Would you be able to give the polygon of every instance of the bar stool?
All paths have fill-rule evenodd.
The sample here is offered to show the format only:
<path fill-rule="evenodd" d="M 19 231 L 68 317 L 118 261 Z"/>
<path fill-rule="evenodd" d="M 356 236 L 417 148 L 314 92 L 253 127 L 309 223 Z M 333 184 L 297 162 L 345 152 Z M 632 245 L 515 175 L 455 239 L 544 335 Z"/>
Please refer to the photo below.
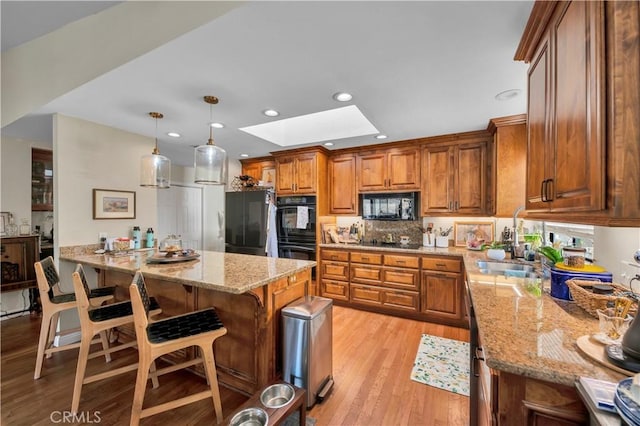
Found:
<path fill-rule="evenodd" d="M 105 335 L 107 331 L 115 327 L 134 323 L 131 301 L 125 301 L 92 308 L 90 305 L 88 296 L 91 291 L 88 286 L 82 265 L 78 264 L 72 276 L 81 328 L 81 339 L 74 386 L 71 412 L 77 414 L 83 384 L 87 384 L 110 377 L 138 369 L 138 363 L 132 364 L 90 376 L 85 376 L 88 359 L 93 358 L 136 346 L 135 340 L 112 347 L 107 347 L 98 352 L 89 353 L 92 340 L 96 334 Z M 162 312 L 155 299 L 150 298 L 150 315 L 156 315 Z M 157 374 L 155 374 L 155 364 L 151 365 L 153 387 L 158 388 Z"/>
<path fill-rule="evenodd" d="M 52 257 L 50 256 L 34 264 L 42 308 L 42 319 L 37 354 L 34 379 L 40 378 L 45 356 L 50 359 L 52 353 L 65 350 L 74 349 L 80 347 L 80 343 L 74 343 L 58 347 L 51 347 L 55 337 L 65 335 L 77 331 L 77 328 L 58 333 L 56 329 L 60 312 L 77 308 L 75 293 L 63 293 L 60 289 L 60 278 Z M 91 303 L 96 306 L 114 298 L 115 287 L 101 287 L 91 290 Z M 102 342 L 103 348 L 108 349 L 108 342 L 104 336 Z M 107 353 L 106 359 L 108 363 L 110 359 Z M 97 339 L 94 343 L 101 341 Z"/>
<path fill-rule="evenodd" d="M 147 319 L 151 304 L 142 273 L 137 271 L 130 288 L 139 354 L 139 363 L 133 402 L 130 424 L 135 426 L 139 424 L 140 419 L 207 398 L 212 397 L 218 424 L 223 420 L 221 401 L 216 373 L 213 344 L 216 339 L 227 333 L 215 310 L 211 308 L 151 322 Z M 143 409 L 143 404 L 150 365 L 157 357 L 191 346 L 199 346 L 202 356 L 192 360 L 170 367 L 173 371 L 203 362 L 210 390 L 193 394 L 171 401 Z"/>

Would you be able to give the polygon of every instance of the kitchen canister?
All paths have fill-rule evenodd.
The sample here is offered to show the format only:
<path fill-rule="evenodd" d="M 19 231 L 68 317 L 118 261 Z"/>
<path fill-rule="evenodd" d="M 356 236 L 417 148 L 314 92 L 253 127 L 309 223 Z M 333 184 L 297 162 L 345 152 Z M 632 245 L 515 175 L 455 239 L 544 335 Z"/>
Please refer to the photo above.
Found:
<path fill-rule="evenodd" d="M 445 248 L 449 246 L 449 238 L 446 236 L 437 236 L 436 239 L 436 247 L 443 248 Z"/>
<path fill-rule="evenodd" d="M 570 291 L 566 283 L 567 280 L 573 279 L 598 281 L 610 283 L 612 282 L 612 273 L 607 272 L 597 273 L 592 272 L 588 273 L 562 270 L 552 266 L 551 271 L 551 288 L 550 295 L 556 298 L 566 300 L 573 300 L 571 296 Z"/>
<path fill-rule="evenodd" d="M 424 233 L 423 234 L 423 246 L 428 247 L 434 247 L 435 245 L 435 238 L 436 238 L 434 233 L 426 232 Z"/>

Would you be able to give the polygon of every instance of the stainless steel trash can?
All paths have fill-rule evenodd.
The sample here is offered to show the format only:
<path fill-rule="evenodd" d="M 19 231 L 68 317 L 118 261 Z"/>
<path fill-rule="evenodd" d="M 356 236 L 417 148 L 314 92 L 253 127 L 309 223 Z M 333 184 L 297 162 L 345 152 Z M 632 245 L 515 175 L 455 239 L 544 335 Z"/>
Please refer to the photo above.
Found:
<path fill-rule="evenodd" d="M 313 406 L 316 401 L 322 401 L 333 385 L 332 370 L 332 299 L 315 296 L 306 296 L 291 303 L 282 310 L 283 332 L 283 380 L 307 391 L 307 408 Z"/>

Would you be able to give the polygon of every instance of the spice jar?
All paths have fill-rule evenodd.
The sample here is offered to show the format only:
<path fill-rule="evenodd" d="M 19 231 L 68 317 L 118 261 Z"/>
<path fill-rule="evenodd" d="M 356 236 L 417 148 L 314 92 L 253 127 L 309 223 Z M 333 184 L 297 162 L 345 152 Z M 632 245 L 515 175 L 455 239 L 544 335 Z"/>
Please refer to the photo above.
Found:
<path fill-rule="evenodd" d="M 562 250 L 563 257 L 563 261 L 564 265 L 569 267 L 576 268 L 584 268 L 585 264 L 585 259 L 586 249 L 577 247 L 564 247 Z"/>

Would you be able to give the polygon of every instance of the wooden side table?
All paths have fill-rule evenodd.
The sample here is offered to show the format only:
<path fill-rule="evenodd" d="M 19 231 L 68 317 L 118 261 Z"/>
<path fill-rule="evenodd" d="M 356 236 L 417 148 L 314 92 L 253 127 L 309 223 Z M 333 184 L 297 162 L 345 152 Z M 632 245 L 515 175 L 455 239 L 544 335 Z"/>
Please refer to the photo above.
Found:
<path fill-rule="evenodd" d="M 260 398 L 261 393 L 269 386 L 287 382 L 281 381 L 276 381 L 261 389 L 256 393 L 246 402 L 225 418 L 224 424 L 229 425 L 233 416 L 244 409 L 255 407 L 263 409 L 269 417 L 268 426 L 274 426 L 282 424 L 289 416 L 297 410 L 299 411 L 299 426 L 306 426 L 306 410 L 305 397 L 306 393 L 305 389 L 299 388 L 291 384 L 295 391 L 294 399 L 288 404 L 280 408 L 270 408 L 266 407 L 261 403 Z"/>

